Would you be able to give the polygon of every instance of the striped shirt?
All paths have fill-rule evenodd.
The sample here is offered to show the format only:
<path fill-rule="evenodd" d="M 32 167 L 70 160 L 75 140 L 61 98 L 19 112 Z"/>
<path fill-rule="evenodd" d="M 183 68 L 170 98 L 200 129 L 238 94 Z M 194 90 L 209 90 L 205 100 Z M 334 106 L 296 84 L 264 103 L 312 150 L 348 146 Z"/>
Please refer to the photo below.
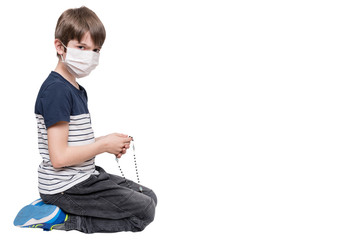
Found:
<path fill-rule="evenodd" d="M 87 95 L 85 90 L 81 85 L 79 90 L 76 88 L 59 74 L 55 72 L 51 72 L 49 76 L 44 82 L 40 89 L 35 106 L 35 114 L 37 122 L 38 134 L 38 146 L 42 161 L 39 166 L 38 171 L 38 186 L 40 194 L 54 194 L 62 192 L 87 179 L 93 174 L 99 174 L 95 169 L 95 158 L 92 158 L 82 163 L 82 164 L 60 168 L 54 168 L 51 162 L 48 149 L 47 129 L 59 121 L 65 121 L 69 122 L 68 146 L 79 146 L 93 143 L 95 140 L 91 124 L 91 120 L 87 105 Z"/>

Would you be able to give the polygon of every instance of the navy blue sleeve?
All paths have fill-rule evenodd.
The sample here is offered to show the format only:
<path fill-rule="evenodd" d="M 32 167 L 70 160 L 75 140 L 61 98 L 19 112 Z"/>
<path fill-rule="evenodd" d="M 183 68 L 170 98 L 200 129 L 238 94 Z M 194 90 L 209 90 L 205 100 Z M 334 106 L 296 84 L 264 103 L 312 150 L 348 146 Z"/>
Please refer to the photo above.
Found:
<path fill-rule="evenodd" d="M 47 87 L 42 93 L 39 100 L 39 110 L 41 115 L 43 116 L 46 127 L 48 128 L 58 122 L 63 121 L 70 122 L 70 117 L 72 106 L 72 100 L 71 93 L 68 87 L 67 87 L 62 83 L 54 83 Z"/>

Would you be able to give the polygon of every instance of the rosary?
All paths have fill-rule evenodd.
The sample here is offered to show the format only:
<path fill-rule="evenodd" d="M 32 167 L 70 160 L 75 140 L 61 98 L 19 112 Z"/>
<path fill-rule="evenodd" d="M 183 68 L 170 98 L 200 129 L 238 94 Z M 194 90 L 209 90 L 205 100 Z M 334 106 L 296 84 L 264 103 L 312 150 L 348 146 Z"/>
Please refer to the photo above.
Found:
<path fill-rule="evenodd" d="M 132 140 L 131 139 L 133 152 L 133 157 L 135 168 L 137 179 L 138 184 L 140 184 L 139 176 L 138 171 L 136 159 L 135 152 L 134 140 L 133 137 L 129 136 Z M 126 179 L 122 170 L 119 163 L 119 159 L 115 157 L 117 164 L 122 176 L 125 180 L 126 182 Z M 142 192 L 143 190 L 141 186 L 139 186 L 139 191 Z"/>

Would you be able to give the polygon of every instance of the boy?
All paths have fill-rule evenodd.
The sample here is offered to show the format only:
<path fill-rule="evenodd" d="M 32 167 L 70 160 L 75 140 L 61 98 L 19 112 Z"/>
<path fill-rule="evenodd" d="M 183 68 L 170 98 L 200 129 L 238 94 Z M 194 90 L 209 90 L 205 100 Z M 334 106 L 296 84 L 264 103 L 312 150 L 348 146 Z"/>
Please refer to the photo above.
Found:
<path fill-rule="evenodd" d="M 157 202 L 156 195 L 150 189 L 118 176 L 106 173 L 103 169 L 95 165 L 95 156 L 105 152 L 113 154 L 118 158 L 125 154 L 130 145 L 132 138 L 124 134 L 114 133 L 106 136 L 95 138 L 92 130 L 90 116 L 87 106 L 87 95 L 85 89 L 77 83 L 76 78 L 86 77 L 98 64 L 100 50 L 104 42 L 106 33 L 103 25 L 95 13 L 86 7 L 74 9 L 69 9 L 62 14 L 58 20 L 55 32 L 55 48 L 59 59 L 58 64 L 41 86 L 35 105 L 35 111 L 38 129 L 38 143 L 40 154 L 43 160 L 38 169 L 38 185 L 41 198 L 22 209 L 14 221 L 15 225 L 23 227 L 41 227 L 45 230 L 57 229 L 76 230 L 88 233 L 100 232 L 141 231 L 154 219 L 155 209 Z"/>

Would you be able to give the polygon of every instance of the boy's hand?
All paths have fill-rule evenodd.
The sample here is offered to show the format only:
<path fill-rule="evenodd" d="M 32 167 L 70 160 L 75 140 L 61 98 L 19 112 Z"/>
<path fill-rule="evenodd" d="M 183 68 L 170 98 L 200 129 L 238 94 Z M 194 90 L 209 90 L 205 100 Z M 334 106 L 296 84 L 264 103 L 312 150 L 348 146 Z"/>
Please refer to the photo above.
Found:
<path fill-rule="evenodd" d="M 118 133 L 114 133 L 103 137 L 104 138 L 99 139 L 99 141 L 103 141 L 106 153 L 107 152 L 113 154 L 118 158 L 119 158 L 124 154 L 126 153 L 126 149 L 130 148 L 130 143 L 132 139 L 132 138 L 127 135 Z"/>

